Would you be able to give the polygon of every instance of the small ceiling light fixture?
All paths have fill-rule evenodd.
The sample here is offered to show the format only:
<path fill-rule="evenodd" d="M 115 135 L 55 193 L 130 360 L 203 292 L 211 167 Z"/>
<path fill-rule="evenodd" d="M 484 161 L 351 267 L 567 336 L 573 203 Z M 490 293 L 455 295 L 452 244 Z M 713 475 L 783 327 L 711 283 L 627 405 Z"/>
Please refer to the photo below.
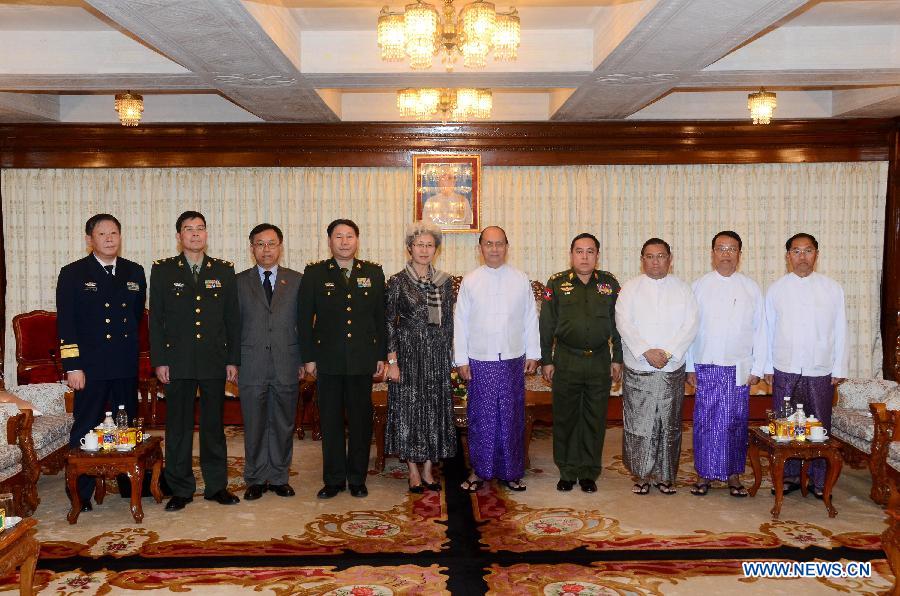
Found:
<path fill-rule="evenodd" d="M 143 103 L 143 97 L 139 94 L 133 94 L 127 90 L 125 94 L 115 94 L 115 107 L 120 121 L 123 126 L 137 126 L 141 119 L 144 108 Z"/>
<path fill-rule="evenodd" d="M 486 119 L 491 116 L 492 108 L 492 93 L 490 89 L 477 89 L 471 88 L 449 89 L 426 88 L 420 89 L 406 88 L 397 92 L 397 106 L 401 116 L 419 119 L 427 119 L 440 113 L 443 122 L 450 120 L 459 121 L 473 119 Z"/>
<path fill-rule="evenodd" d="M 388 6 L 383 7 L 377 22 L 377 38 L 383 61 L 401 61 L 408 56 L 411 69 L 430 69 L 435 55 L 439 53 L 447 71 L 452 71 L 460 54 L 466 68 L 483 69 L 486 65 L 486 57 L 492 50 L 495 61 L 512 61 L 517 59 L 517 53 L 520 43 L 520 20 L 516 8 L 511 8 L 509 12 L 497 12 L 493 3 L 477 0 L 464 6 L 457 16 L 451 0 L 444 0 L 442 17 L 433 5 L 418 0 L 414 3 L 406 5 L 403 12 L 392 12 Z"/>
<path fill-rule="evenodd" d="M 769 124 L 777 106 L 776 95 L 774 92 L 768 92 L 763 88 L 758 92 L 748 94 L 748 107 L 754 124 Z"/>

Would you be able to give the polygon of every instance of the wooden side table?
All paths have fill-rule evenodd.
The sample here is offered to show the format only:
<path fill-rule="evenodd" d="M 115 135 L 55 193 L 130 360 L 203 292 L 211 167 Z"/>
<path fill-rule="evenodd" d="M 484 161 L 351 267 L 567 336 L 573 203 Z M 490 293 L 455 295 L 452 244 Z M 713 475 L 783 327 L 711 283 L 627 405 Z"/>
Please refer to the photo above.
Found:
<path fill-rule="evenodd" d="M 88 452 L 78 448 L 71 448 L 66 458 L 66 481 L 70 496 L 71 508 L 66 518 L 71 525 L 77 523 L 82 504 L 77 488 L 77 478 L 81 475 L 95 476 L 99 478 L 113 477 L 120 473 L 128 475 L 131 485 L 131 512 L 136 523 L 141 523 L 144 516 L 141 504 L 141 499 L 145 472 L 148 467 L 152 469 L 151 484 L 151 493 L 158 504 L 163 500 L 159 485 L 159 479 L 163 461 L 160 436 L 152 436 L 133 449 L 125 452 L 109 451 Z M 96 498 L 98 503 L 102 503 L 105 493 L 104 483 L 98 482 Z"/>
<path fill-rule="evenodd" d="M 784 462 L 789 459 L 802 459 L 800 483 L 802 496 L 807 497 L 808 469 L 810 460 L 823 457 L 827 463 L 827 468 L 823 498 L 829 517 L 835 517 L 838 511 L 832 506 L 831 495 L 832 489 L 840 474 L 842 467 L 839 442 L 830 438 L 823 442 L 793 441 L 782 443 L 777 442 L 758 427 L 754 426 L 749 431 L 749 450 L 750 460 L 754 475 L 754 484 L 749 490 L 750 496 L 755 496 L 761 483 L 762 477 L 760 458 L 760 453 L 765 452 L 769 461 L 771 478 L 775 491 L 775 503 L 771 511 L 773 518 L 779 517 L 783 500 L 783 482 Z"/>
<path fill-rule="evenodd" d="M 33 594 L 33 581 L 36 564 L 39 555 L 40 545 L 35 536 L 37 521 L 32 518 L 25 518 L 14 527 L 0 533 L 0 576 L 5 576 L 20 568 L 20 594 L 29 596 Z"/>

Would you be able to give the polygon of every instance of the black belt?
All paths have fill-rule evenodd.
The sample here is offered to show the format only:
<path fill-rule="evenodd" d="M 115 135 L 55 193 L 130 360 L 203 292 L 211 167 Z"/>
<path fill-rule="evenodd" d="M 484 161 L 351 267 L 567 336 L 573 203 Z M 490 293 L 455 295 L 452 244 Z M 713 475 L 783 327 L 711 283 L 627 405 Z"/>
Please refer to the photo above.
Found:
<path fill-rule="evenodd" d="M 594 357 L 602 354 L 601 349 L 586 349 L 573 347 L 557 342 L 556 346 L 557 348 L 574 355 L 582 357 Z"/>

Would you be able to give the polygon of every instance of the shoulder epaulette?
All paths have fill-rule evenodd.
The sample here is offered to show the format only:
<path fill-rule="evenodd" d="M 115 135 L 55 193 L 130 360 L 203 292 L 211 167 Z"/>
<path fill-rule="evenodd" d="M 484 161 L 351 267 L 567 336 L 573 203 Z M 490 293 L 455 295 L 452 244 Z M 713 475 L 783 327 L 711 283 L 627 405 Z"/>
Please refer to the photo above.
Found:
<path fill-rule="evenodd" d="M 561 277 L 565 275 L 568 271 L 568 270 L 565 271 L 557 272 L 550 277 L 550 281 L 552 281 Z"/>
<path fill-rule="evenodd" d="M 309 261 L 306 266 L 313 266 L 321 264 L 323 264 L 329 259 L 322 259 L 324 260 L 314 261 Z"/>
<path fill-rule="evenodd" d="M 152 263 L 155 265 L 176 261 L 179 257 L 178 256 L 174 256 L 172 257 L 164 258 L 156 260 Z"/>
<path fill-rule="evenodd" d="M 615 275 L 610 272 L 602 270 L 599 270 L 598 273 L 602 275 L 605 275 L 610 277 L 618 283 L 619 283 L 617 277 L 616 279 Z"/>
<path fill-rule="evenodd" d="M 367 260 L 359 259 L 360 262 L 370 265 L 378 267 L 381 267 L 381 264 L 373 261 Z"/>
<path fill-rule="evenodd" d="M 213 257 L 210 257 L 211 260 L 218 262 L 230 267 L 233 267 L 233 262 Z"/>

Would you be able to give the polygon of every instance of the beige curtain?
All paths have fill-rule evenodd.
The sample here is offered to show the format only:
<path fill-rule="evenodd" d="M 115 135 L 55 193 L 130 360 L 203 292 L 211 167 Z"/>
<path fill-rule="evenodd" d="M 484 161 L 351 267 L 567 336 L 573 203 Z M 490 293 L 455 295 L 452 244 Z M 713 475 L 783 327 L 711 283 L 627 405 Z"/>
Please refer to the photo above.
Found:
<path fill-rule="evenodd" d="M 765 288 L 785 272 L 784 241 L 798 230 L 814 234 L 820 243 L 819 271 L 837 279 L 846 290 L 852 346 L 850 371 L 857 377 L 880 375 L 879 301 L 887 170 L 885 162 L 854 163 L 663 166 L 484 167 L 481 223 L 504 226 L 511 242 L 509 262 L 540 281 L 567 267 L 570 238 L 583 231 L 593 232 L 601 241 L 601 265 L 623 281 L 639 273 L 639 248 L 649 236 L 662 237 L 673 246 L 675 274 L 689 282 L 709 270 L 710 237 L 722 229 L 736 230 L 744 240 L 742 270 Z M 83 223 L 94 212 L 114 213 L 123 223 L 123 256 L 143 264 L 149 274 L 152 260 L 176 254 L 174 222 L 182 211 L 195 208 L 207 215 L 210 255 L 233 260 L 238 271 L 252 265 L 246 233 L 256 224 L 267 220 L 280 226 L 286 235 L 283 265 L 302 270 L 306 263 L 328 256 L 325 228 L 334 217 L 351 217 L 361 226 L 361 257 L 382 263 L 387 275 L 399 271 L 405 262 L 404 227 L 412 218 L 413 180 L 408 168 L 174 168 L 150 169 L 4 170 L 1 177 L 8 286 L 5 369 L 10 383 L 15 381 L 14 339 L 10 322 L 14 314 L 40 308 L 55 310 L 55 285 L 59 267 L 85 254 Z M 437 266 L 461 274 L 478 265 L 477 234 L 447 234 Z"/>

